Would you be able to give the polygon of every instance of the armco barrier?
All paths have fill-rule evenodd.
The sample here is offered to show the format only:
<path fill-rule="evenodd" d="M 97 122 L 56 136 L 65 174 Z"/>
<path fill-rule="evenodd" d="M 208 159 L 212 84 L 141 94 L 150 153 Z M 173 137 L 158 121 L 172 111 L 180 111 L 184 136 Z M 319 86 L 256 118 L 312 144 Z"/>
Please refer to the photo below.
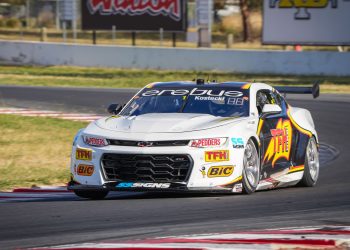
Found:
<path fill-rule="evenodd" d="M 310 52 L 276 51 L 238 50 L 212 49 L 163 48 L 149 47 L 143 47 L 88 45 L 83 45 L 48 43 L 13 41 L 0 41 L 0 60 L 24 64 L 45 65 L 70 65 L 96 67 L 106 67 L 127 68 L 150 69 L 189 70 L 213 70 L 242 73 L 290 75 L 318 75 L 341 76 L 350 76 L 350 53 L 346 52 L 336 52 L 314 51 Z"/>

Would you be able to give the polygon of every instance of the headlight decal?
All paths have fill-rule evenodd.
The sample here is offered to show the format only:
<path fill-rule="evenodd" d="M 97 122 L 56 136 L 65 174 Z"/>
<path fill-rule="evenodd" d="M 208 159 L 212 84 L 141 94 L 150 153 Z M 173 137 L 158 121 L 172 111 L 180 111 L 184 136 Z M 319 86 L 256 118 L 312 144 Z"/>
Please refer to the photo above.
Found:
<path fill-rule="evenodd" d="M 104 138 L 99 137 L 95 136 L 93 136 L 83 135 L 83 139 L 85 144 L 92 146 L 99 147 L 107 146 L 108 145 L 108 141 Z"/>

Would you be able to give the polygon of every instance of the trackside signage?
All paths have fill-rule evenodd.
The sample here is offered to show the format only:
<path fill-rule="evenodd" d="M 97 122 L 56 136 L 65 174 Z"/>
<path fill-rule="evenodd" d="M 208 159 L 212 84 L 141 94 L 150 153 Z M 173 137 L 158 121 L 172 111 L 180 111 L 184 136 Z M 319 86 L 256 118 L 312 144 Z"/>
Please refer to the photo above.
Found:
<path fill-rule="evenodd" d="M 264 0 L 263 29 L 263 44 L 303 44 L 326 45 L 350 45 L 350 0 Z"/>
<path fill-rule="evenodd" d="M 151 31 L 158 30 L 161 28 L 166 31 L 185 31 L 187 27 L 186 19 L 187 15 L 187 0 L 81 0 L 82 18 L 82 29 L 89 30 L 111 30 L 113 25 L 118 30 L 130 30 Z"/>

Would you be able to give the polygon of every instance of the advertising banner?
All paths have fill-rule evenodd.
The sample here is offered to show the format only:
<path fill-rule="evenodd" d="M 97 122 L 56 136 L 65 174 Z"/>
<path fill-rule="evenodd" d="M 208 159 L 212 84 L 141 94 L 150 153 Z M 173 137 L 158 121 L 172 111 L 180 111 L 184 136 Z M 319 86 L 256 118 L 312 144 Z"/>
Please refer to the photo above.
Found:
<path fill-rule="evenodd" d="M 263 44 L 320 45 L 350 45 L 350 0 L 264 0 L 263 19 Z"/>
<path fill-rule="evenodd" d="M 82 0 L 82 29 L 87 30 L 110 30 L 114 25 L 117 30 L 142 31 L 158 31 L 161 27 L 165 31 L 185 31 L 187 27 L 187 0 Z"/>

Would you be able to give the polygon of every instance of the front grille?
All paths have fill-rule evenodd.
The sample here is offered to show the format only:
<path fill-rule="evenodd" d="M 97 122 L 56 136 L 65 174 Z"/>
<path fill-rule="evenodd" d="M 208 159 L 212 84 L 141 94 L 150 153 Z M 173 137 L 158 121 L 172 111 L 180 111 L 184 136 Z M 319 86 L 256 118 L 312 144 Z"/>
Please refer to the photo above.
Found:
<path fill-rule="evenodd" d="M 136 141 L 120 140 L 116 140 L 110 139 L 108 140 L 110 145 L 125 146 L 132 146 L 136 147 L 141 145 L 138 143 L 145 143 L 144 145 L 148 147 L 152 147 L 171 146 L 186 146 L 188 145 L 190 141 L 188 140 L 182 140 L 162 141 Z"/>
<path fill-rule="evenodd" d="M 187 177 L 190 172 L 192 165 L 192 159 L 187 155 L 150 155 L 146 154 L 142 155 L 128 154 L 117 154 L 107 153 L 102 156 L 102 165 L 106 180 L 115 181 L 149 182 L 155 182 L 159 183 L 164 182 L 181 182 L 186 181 Z"/>

